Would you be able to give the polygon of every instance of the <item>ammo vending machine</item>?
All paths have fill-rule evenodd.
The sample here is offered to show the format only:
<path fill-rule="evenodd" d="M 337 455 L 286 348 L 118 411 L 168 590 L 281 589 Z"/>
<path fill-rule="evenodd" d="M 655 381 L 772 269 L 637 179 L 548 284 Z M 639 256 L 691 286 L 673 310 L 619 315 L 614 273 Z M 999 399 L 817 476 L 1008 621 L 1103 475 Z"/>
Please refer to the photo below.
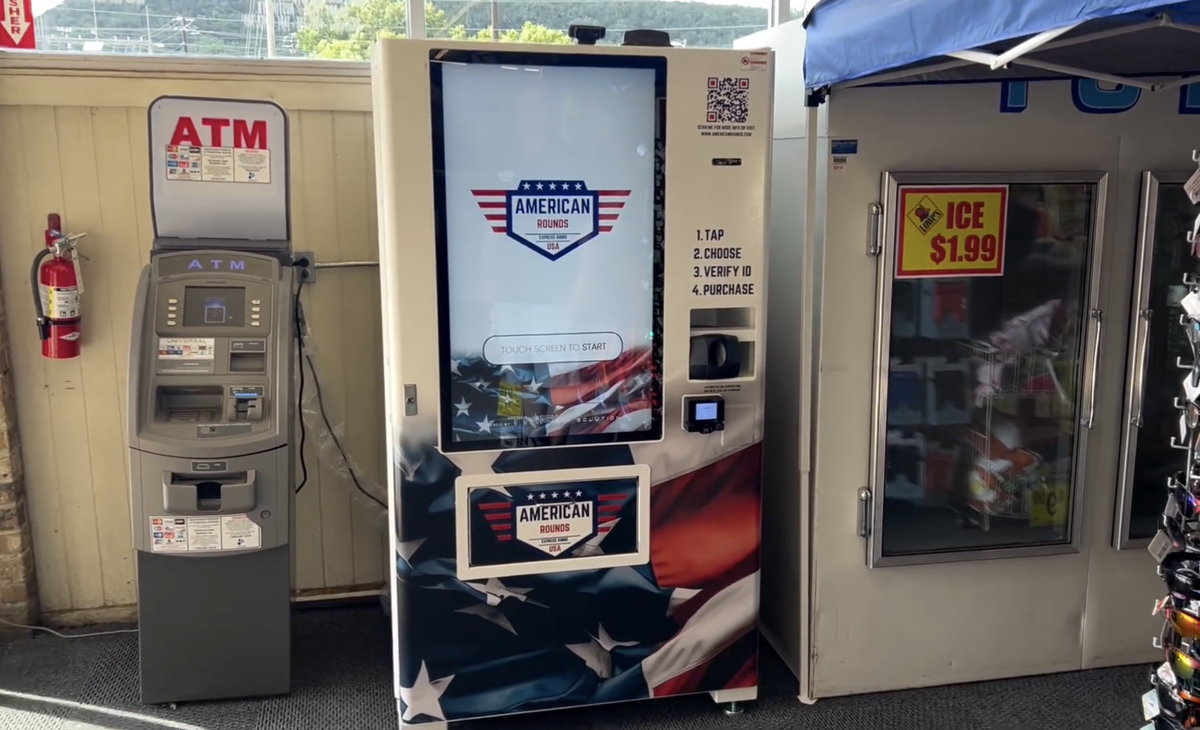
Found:
<path fill-rule="evenodd" d="M 287 121 L 284 112 L 272 103 L 165 97 L 155 100 L 149 111 L 152 207 L 156 234 L 149 261 L 140 278 L 133 319 L 128 396 L 129 459 L 133 534 L 137 560 L 141 694 L 147 704 L 278 694 L 290 691 L 290 614 L 294 396 L 293 392 L 294 298 L 289 219 Z"/>
<path fill-rule="evenodd" d="M 649 45 L 594 46 L 603 29 L 575 27 L 579 46 L 548 46 L 389 40 L 378 43 L 373 63 L 388 438 L 395 566 L 392 590 L 397 700 L 401 726 L 427 726 L 471 718 L 701 692 L 730 705 L 756 698 L 765 278 L 764 253 L 773 73 L 770 53 L 672 48 L 661 34 L 637 33 Z"/>

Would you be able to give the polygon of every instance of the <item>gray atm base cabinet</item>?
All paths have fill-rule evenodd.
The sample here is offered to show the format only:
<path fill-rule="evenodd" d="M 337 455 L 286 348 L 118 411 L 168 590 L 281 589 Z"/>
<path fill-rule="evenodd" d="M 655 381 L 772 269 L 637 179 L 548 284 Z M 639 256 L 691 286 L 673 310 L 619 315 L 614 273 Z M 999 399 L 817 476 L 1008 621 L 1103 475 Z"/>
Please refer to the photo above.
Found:
<path fill-rule="evenodd" d="M 195 558 L 137 552 L 142 703 L 155 704 L 286 694 L 290 691 L 291 624 L 290 619 L 290 550 L 285 546 L 230 556 Z"/>

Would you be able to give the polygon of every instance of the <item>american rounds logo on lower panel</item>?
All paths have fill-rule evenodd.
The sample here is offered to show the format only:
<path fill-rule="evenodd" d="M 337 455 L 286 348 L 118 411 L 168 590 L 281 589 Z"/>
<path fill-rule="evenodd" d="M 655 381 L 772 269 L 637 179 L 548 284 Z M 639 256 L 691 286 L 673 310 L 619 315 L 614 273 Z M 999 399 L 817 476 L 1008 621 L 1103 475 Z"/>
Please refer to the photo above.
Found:
<path fill-rule="evenodd" d="M 604 480 L 524 486 L 476 488 L 471 490 L 471 564 L 477 566 L 622 554 L 637 551 L 636 477 Z"/>

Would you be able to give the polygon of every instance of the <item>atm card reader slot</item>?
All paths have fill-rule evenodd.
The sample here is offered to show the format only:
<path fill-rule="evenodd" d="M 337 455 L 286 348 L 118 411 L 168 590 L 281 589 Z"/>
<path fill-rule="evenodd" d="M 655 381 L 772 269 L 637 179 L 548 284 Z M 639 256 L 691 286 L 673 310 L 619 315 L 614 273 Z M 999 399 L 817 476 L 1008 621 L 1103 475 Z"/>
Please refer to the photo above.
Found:
<path fill-rule="evenodd" d="M 223 474 L 163 472 L 163 506 L 167 514 L 185 514 L 218 513 L 234 514 L 250 512 L 255 508 L 255 491 L 256 471 L 252 469 L 244 472 Z"/>
<path fill-rule="evenodd" d="M 234 422 L 262 422 L 265 417 L 265 405 L 264 388 L 257 386 L 234 386 L 229 389 L 229 400 L 227 410 L 227 421 Z"/>

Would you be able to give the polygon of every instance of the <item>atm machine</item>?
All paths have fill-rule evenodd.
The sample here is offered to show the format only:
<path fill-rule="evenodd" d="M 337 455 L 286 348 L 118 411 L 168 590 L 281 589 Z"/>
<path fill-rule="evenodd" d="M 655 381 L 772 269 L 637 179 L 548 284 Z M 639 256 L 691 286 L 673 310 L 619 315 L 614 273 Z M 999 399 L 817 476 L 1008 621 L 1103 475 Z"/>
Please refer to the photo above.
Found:
<path fill-rule="evenodd" d="M 757 696 L 760 516 L 766 212 L 773 78 L 770 52 L 672 48 L 665 33 L 627 32 L 622 45 L 595 45 L 604 28 L 572 27 L 573 46 L 462 43 L 443 40 L 383 40 L 373 60 L 390 491 L 395 565 L 391 591 L 397 704 L 401 726 L 429 727 L 472 718 L 692 693 L 709 693 L 732 713 Z"/>
<path fill-rule="evenodd" d="M 128 395 L 129 465 L 133 535 L 137 562 L 142 702 L 152 704 L 280 694 L 290 691 L 291 522 L 294 451 L 293 353 L 295 296 L 289 221 L 287 119 L 281 108 L 271 103 L 168 97 L 155 100 L 149 111 L 152 208 L 156 233 L 150 259 L 140 278 L 133 317 Z"/>

